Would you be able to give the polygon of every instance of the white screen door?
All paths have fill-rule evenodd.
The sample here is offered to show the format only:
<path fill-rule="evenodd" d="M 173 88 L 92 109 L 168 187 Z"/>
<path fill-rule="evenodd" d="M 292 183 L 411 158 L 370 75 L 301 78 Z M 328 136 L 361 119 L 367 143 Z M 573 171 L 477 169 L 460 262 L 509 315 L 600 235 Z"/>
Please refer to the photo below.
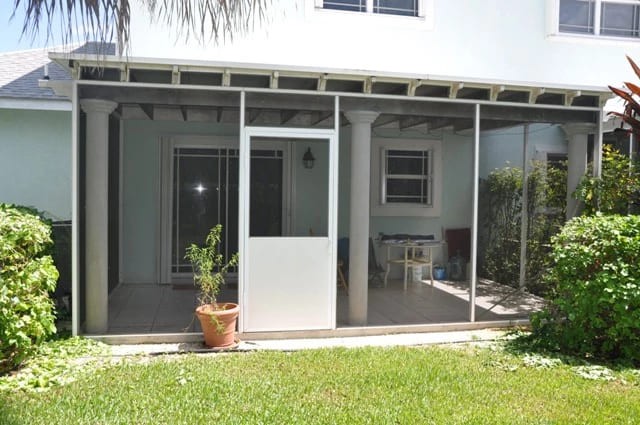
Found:
<path fill-rule="evenodd" d="M 242 316 L 241 325 L 244 332 L 328 329 L 335 328 L 337 201 L 337 141 L 332 130 L 318 130 L 247 127 L 241 150 L 241 174 L 246 187 L 241 182 L 241 191 L 244 203 L 242 224 L 244 245 L 241 250 L 241 274 L 240 283 Z M 260 151 L 262 147 L 284 139 L 292 145 L 291 178 L 289 190 L 291 194 L 290 223 L 289 229 L 280 233 L 268 231 L 278 223 L 274 213 L 269 207 L 271 198 L 277 204 L 280 189 L 270 183 L 268 177 L 253 175 L 261 171 L 252 168 L 253 162 L 243 156 L 243 152 Z M 305 166 L 301 158 L 309 150 L 315 159 L 312 167 Z"/>

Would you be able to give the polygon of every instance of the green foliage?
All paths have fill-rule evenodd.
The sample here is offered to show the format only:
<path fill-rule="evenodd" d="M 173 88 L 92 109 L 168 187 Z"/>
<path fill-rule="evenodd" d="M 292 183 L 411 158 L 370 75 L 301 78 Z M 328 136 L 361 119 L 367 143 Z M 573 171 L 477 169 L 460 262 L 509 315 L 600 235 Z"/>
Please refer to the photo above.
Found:
<path fill-rule="evenodd" d="M 483 183 L 481 190 L 480 216 L 482 225 L 480 229 L 480 266 L 482 275 L 492 280 L 515 287 L 519 285 L 520 254 L 523 190 L 523 178 L 522 169 L 513 167 L 506 167 L 492 171 Z M 550 265 L 549 254 L 551 237 L 558 232 L 565 220 L 567 172 L 565 168 L 551 167 L 540 161 L 532 161 L 527 180 L 528 188 L 527 217 L 527 249 L 526 286 L 531 292 L 543 295 L 547 288 L 542 277 Z"/>
<path fill-rule="evenodd" d="M 636 160 L 630 160 L 628 156 L 622 154 L 609 145 L 605 145 L 603 149 L 602 168 L 601 177 L 593 177 L 591 171 L 583 177 L 575 192 L 574 196 L 584 203 L 584 214 L 591 215 L 600 212 L 607 214 L 627 214 L 631 212 L 636 212 L 640 202 L 640 163 Z"/>
<path fill-rule="evenodd" d="M 551 349 L 588 356 L 621 359 L 640 364 L 640 263 L 640 216 L 597 215 L 592 217 L 579 217 L 569 221 L 560 234 L 553 238 L 553 259 L 555 264 L 550 273 L 548 281 L 553 285 L 548 307 L 532 319 L 534 337 Z"/>
<path fill-rule="evenodd" d="M 13 206 L 0 203 L 0 374 L 17 367 L 33 351 L 35 347 L 56 330 L 54 323 L 54 307 L 48 293 L 55 289 L 58 273 L 50 256 L 44 254 L 49 252 L 51 244 L 50 227 L 38 217 Z"/>
<path fill-rule="evenodd" d="M 217 298 L 221 286 L 224 282 L 224 277 L 230 267 L 235 267 L 238 263 L 238 256 L 236 252 L 229 261 L 225 264 L 224 255 L 217 251 L 221 242 L 222 225 L 217 223 L 210 231 L 206 238 L 204 246 L 201 247 L 195 244 L 191 244 L 186 250 L 185 258 L 192 263 L 194 270 L 193 278 L 195 285 L 199 287 L 201 292 L 200 299 L 201 305 L 210 304 L 217 307 Z"/>
<path fill-rule="evenodd" d="M 81 376 L 97 368 L 104 363 L 111 351 L 106 344 L 80 337 L 47 341 L 40 345 L 35 352 L 25 363 L 18 373 L 7 375 L 0 377 L 0 391 L 34 391 L 39 392 L 74 382 Z"/>

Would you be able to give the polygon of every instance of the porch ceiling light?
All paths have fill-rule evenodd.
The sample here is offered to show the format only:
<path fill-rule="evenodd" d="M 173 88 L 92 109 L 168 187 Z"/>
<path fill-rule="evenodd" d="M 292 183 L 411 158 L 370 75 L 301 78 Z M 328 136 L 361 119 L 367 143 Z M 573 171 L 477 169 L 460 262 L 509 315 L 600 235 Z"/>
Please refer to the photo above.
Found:
<path fill-rule="evenodd" d="M 314 167 L 315 158 L 311 151 L 309 147 L 302 157 L 303 164 L 306 169 L 310 169 Z"/>

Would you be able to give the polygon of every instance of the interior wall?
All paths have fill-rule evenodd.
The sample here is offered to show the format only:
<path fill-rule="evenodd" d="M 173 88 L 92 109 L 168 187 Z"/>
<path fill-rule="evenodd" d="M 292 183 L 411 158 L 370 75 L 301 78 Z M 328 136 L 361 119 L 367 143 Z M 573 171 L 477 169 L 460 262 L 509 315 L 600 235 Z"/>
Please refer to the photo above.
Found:
<path fill-rule="evenodd" d="M 292 162 L 295 175 L 294 190 L 295 207 L 291 214 L 295 217 L 293 234 L 298 236 L 315 235 L 327 235 L 328 229 L 328 170 L 329 156 L 328 141 L 311 141 L 294 142 Z M 315 158 L 314 168 L 310 169 L 304 168 L 302 158 L 308 147 L 311 151 Z"/>
<path fill-rule="evenodd" d="M 123 212 L 122 235 L 122 280 L 126 283 L 153 283 L 158 281 L 158 247 L 160 243 L 160 138 L 175 135 L 201 135 L 238 136 L 238 125 L 219 125 L 214 123 L 136 120 L 122 121 L 123 129 L 123 155 L 122 172 L 123 178 L 122 191 Z"/>

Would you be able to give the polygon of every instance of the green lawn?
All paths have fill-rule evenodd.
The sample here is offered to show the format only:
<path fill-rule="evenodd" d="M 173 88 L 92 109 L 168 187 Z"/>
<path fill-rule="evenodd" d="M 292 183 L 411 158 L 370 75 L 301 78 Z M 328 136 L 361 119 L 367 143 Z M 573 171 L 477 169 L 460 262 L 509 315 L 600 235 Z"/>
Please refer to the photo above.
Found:
<path fill-rule="evenodd" d="M 223 424 L 229 423 L 248 424 L 493 424 L 609 424 L 640 423 L 640 373 L 630 369 L 613 371 L 609 381 L 588 379 L 579 375 L 575 367 L 542 358 L 508 354 L 501 349 L 462 347 L 331 349 L 287 353 L 277 352 L 236 353 L 211 356 L 188 355 L 134 360 L 82 375 L 73 383 L 41 392 L 16 390 L 0 392 L 0 423 L 7 424 Z"/>

